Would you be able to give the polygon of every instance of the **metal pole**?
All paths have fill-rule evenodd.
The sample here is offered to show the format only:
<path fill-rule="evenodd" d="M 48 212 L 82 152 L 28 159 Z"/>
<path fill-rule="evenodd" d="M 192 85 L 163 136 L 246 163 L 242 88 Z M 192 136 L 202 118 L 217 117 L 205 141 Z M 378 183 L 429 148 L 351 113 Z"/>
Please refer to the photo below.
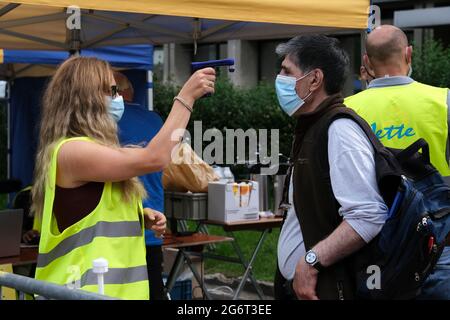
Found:
<path fill-rule="evenodd" d="M 11 127 L 10 129 L 11 123 L 10 114 L 11 110 L 10 101 L 10 96 L 9 91 L 11 86 L 9 80 L 8 83 L 6 90 L 7 90 L 7 115 L 6 113 L 7 121 L 7 179 L 11 179 Z"/>
<path fill-rule="evenodd" d="M 184 258 L 182 253 L 180 249 L 176 256 L 173 267 L 172 268 L 167 279 L 166 286 L 166 293 L 169 293 L 171 289 L 172 289 L 176 281 L 176 279 L 178 275 L 184 264 Z"/>
<path fill-rule="evenodd" d="M 200 276 L 191 261 L 190 258 L 186 252 L 185 253 L 183 249 L 180 249 L 180 252 L 182 252 L 185 259 L 194 276 L 199 283 L 204 295 L 205 295 L 208 300 L 212 300 L 212 299 L 208 291 L 205 286 L 203 276 L 204 275 Z"/>
<path fill-rule="evenodd" d="M 147 106 L 150 111 L 154 110 L 153 99 L 153 72 L 150 70 L 148 70 L 147 73 Z"/>
<path fill-rule="evenodd" d="M 188 231 L 188 225 L 186 220 L 179 220 L 178 223 L 179 221 L 179 225 L 182 232 L 184 232 Z"/>
<path fill-rule="evenodd" d="M 64 286 L 59 285 L 22 276 L 0 271 L 0 287 L 4 286 L 10 288 L 29 294 L 35 294 L 49 299 L 66 300 L 118 300 L 118 299 L 111 297 L 77 289 L 70 289 Z"/>
<path fill-rule="evenodd" d="M 252 283 L 255 288 L 258 295 L 263 301 L 264 295 L 259 285 L 253 275 L 252 270 L 252 265 L 258 253 L 267 233 L 268 233 L 268 229 L 265 229 L 262 233 L 260 237 L 256 247 L 252 255 L 251 260 L 247 263 L 241 250 L 239 246 L 236 241 L 236 238 L 234 237 L 232 232 L 227 232 L 229 236 L 234 238 L 235 240 L 232 242 L 236 252 L 237 253 L 242 264 L 245 268 L 245 272 L 232 300 L 237 300 L 240 294 L 240 293 L 244 286 L 247 278 L 251 278 L 250 279 Z"/>
<path fill-rule="evenodd" d="M 362 31 L 361 30 L 360 35 L 361 57 L 361 65 L 363 65 L 363 57 L 366 52 L 365 44 L 367 36 L 367 31 Z M 362 90 L 365 90 L 367 86 L 365 81 L 362 78 L 361 81 L 361 86 Z"/>

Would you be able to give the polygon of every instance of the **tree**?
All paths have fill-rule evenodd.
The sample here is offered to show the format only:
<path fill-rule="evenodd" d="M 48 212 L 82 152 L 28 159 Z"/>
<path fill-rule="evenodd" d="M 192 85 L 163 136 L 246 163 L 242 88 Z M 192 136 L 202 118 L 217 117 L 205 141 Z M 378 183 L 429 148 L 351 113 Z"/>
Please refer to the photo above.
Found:
<path fill-rule="evenodd" d="M 417 81 L 434 86 L 450 88 L 450 48 L 444 46 L 441 41 L 433 40 L 427 40 L 422 47 L 418 48 L 413 51 L 413 64 L 412 62 L 413 72 L 412 77 Z"/>

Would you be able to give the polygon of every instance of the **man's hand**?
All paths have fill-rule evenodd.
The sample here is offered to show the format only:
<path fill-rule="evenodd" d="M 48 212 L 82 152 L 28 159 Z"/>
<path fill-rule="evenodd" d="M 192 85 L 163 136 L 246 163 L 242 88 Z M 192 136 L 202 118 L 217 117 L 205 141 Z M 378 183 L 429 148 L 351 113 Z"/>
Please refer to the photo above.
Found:
<path fill-rule="evenodd" d="M 160 237 L 165 233 L 166 225 L 166 218 L 163 213 L 160 212 L 149 208 L 144 208 L 144 210 L 145 228 L 154 231 L 156 237 Z"/>
<path fill-rule="evenodd" d="M 318 271 L 313 267 L 307 264 L 303 256 L 297 264 L 293 281 L 293 288 L 298 298 L 302 300 L 318 300 L 318 297 L 316 295 L 316 288 L 318 275 Z"/>

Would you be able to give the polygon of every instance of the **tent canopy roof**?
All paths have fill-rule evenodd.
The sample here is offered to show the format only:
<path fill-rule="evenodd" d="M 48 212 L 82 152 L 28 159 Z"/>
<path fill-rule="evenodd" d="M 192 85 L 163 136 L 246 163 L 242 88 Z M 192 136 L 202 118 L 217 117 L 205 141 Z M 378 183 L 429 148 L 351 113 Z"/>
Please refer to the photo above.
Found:
<path fill-rule="evenodd" d="M 75 5 L 81 8 L 94 10 L 150 14 L 186 17 L 192 17 L 236 21 L 263 22 L 302 25 L 353 28 L 365 28 L 367 24 L 367 11 L 370 1 L 362 0 L 323 0 L 319 1 L 303 0 L 209 0 L 192 1 L 180 0 L 110 0 L 106 1 L 102 0 L 22 0 L 13 2 L 25 4 L 48 6 L 58 9 Z"/>
<path fill-rule="evenodd" d="M 47 76 L 53 74 L 55 66 L 60 64 L 69 57 L 68 51 L 44 51 L 22 50 L 7 50 L 0 49 L 0 78 L 5 78 L 31 76 Z M 114 67 L 121 69 L 128 69 L 153 70 L 153 46 L 149 45 L 127 45 L 129 46 L 111 47 L 105 47 L 81 50 L 81 56 L 93 56 L 107 61 Z"/>
<path fill-rule="evenodd" d="M 68 34 L 72 34 L 72 40 L 80 40 L 78 48 L 97 46 L 143 43 L 161 44 L 171 42 L 180 43 L 205 42 L 218 42 L 230 39 L 257 39 L 282 38 L 305 32 L 330 32 L 338 29 L 344 31 L 366 29 L 369 0 L 324 0 L 320 1 L 302 0 L 197 0 L 193 1 L 179 0 L 110 0 L 106 1 L 96 0 L 20 0 L 13 3 L 0 0 L 0 43 L 3 48 L 26 49 L 68 49 Z M 81 28 L 78 36 L 67 32 L 66 23 L 72 12 L 67 13 L 67 6 L 76 5 L 81 8 Z"/>
<path fill-rule="evenodd" d="M 93 56 L 109 62 L 113 66 L 120 68 L 151 70 L 153 66 L 153 47 L 150 45 L 127 45 L 129 46 L 109 47 L 104 47 L 92 49 L 86 49 L 81 52 L 81 56 Z M 3 54 L 0 53 L 0 63 L 21 63 L 40 64 L 57 65 L 61 63 L 69 57 L 69 53 L 65 51 L 49 51 L 27 50 L 7 50 L 2 50 Z"/>

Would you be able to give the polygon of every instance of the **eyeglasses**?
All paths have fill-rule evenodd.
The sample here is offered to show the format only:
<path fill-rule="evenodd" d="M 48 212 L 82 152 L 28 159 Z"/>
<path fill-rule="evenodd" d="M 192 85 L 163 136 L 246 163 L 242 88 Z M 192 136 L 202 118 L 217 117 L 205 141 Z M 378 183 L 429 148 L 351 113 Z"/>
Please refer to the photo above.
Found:
<path fill-rule="evenodd" d="M 111 94 L 112 98 L 114 98 L 118 96 L 119 94 L 119 87 L 116 85 L 112 85 L 111 88 Z"/>

